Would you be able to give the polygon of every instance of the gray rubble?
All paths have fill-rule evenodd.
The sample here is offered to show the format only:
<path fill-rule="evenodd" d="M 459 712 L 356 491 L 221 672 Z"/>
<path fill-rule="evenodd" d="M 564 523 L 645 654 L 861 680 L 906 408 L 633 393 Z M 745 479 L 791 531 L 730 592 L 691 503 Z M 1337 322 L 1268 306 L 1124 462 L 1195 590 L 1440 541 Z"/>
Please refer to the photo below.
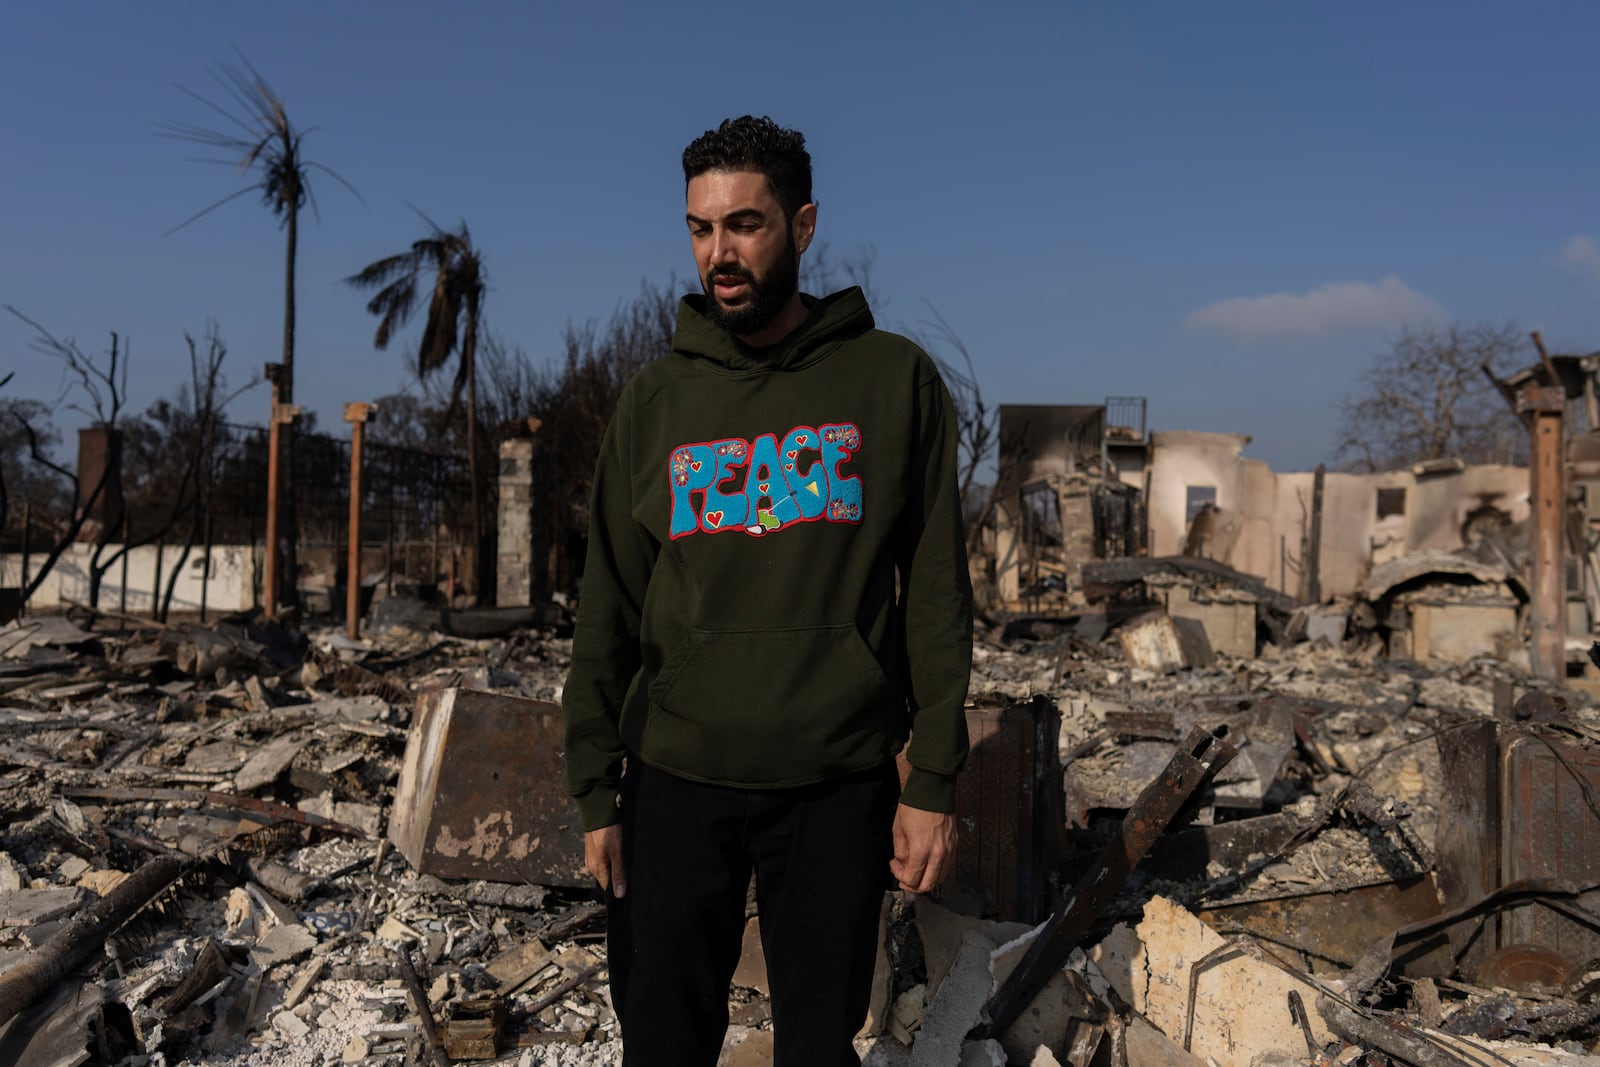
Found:
<path fill-rule="evenodd" d="M 453 688 L 558 702 L 571 645 L 556 629 L 518 629 L 479 638 L 455 636 L 398 612 L 395 625 L 355 642 L 331 630 L 290 631 L 249 617 L 165 628 L 85 615 L 23 619 L 0 631 L 0 998 L 17 967 L 58 950 L 79 915 L 157 857 L 179 858 L 183 872 L 0 1029 L 0 1050 L 68 1062 L 308 1064 L 420 1062 L 434 1056 L 428 1033 L 458 1052 L 485 1031 L 496 1062 L 601 1067 L 621 1062 L 617 1025 L 606 995 L 603 909 L 593 891 L 572 886 L 440 878 L 418 872 L 387 837 L 418 697 Z M 1154 670 L 1128 662 L 1114 628 L 1080 621 L 976 647 L 971 702 L 1013 706 L 1043 696 L 1059 711 L 1058 750 L 1067 850 L 1060 894 L 1192 727 L 1226 731 L 1239 748 L 1189 820 L 1158 842 L 1039 1001 L 1057 1007 L 995 1041 L 966 1040 L 1031 926 L 980 916 L 929 918 L 943 904 L 891 901 L 872 1021 L 857 1043 L 866 1063 L 1087 1063 L 1116 1047 L 1130 1062 L 1188 1062 L 1164 993 L 1103 972 L 1112 960 L 1192 959 L 1226 941 L 1240 956 L 1223 979 L 1304 989 L 1313 1048 L 1302 1041 L 1276 1062 L 1379 1062 L 1363 1021 L 1398 1018 L 1438 1049 L 1466 1041 L 1515 1062 L 1582 1063 L 1600 1038 L 1600 967 L 1579 965 L 1560 987 L 1493 988 L 1454 971 L 1425 979 L 1392 967 L 1355 993 L 1367 944 L 1300 913 L 1356 900 L 1388 934 L 1439 913 L 1440 825 L 1461 815 L 1446 795 L 1437 736 L 1478 722 L 1543 722 L 1583 754 L 1600 741 L 1600 715 L 1579 690 L 1553 691 L 1491 655 L 1448 664 L 1385 658 L 1361 636 L 1262 647 L 1252 658 L 1215 654 L 1209 666 Z M 732 995 L 727 1063 L 770 1063 L 770 1017 L 763 967 L 747 957 Z M 1250 1038 L 1300 1034 L 1275 1002 Z M 1153 931 L 1153 914 L 1193 916 L 1182 938 Z M 1343 988 L 1354 1002 L 1319 1011 L 1316 991 Z"/>

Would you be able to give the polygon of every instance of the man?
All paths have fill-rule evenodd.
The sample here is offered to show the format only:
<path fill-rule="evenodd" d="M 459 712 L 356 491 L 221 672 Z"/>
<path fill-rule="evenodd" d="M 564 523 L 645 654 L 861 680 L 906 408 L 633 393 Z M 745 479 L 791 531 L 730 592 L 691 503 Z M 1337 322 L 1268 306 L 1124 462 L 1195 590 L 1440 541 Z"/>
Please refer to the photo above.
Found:
<path fill-rule="evenodd" d="M 567 787 L 581 809 L 587 866 L 609 893 L 609 969 L 628 1067 L 714 1065 L 727 1023 L 727 990 L 739 957 L 746 895 L 753 872 L 771 991 L 777 1067 L 858 1065 L 850 1043 L 866 1013 L 885 876 L 912 893 L 937 884 L 954 844 L 954 780 L 968 749 L 962 708 L 971 662 L 971 601 L 957 488 L 952 404 L 930 358 L 907 339 L 879 331 L 858 287 L 817 300 L 798 291 L 798 266 L 816 231 L 809 156 L 799 133 L 747 115 L 707 132 L 685 150 L 686 218 L 703 295 L 682 298 L 670 353 L 647 366 L 624 389 L 597 462 L 583 594 L 565 688 Z M 909 774 L 902 792 L 894 760 L 908 737 Z"/>

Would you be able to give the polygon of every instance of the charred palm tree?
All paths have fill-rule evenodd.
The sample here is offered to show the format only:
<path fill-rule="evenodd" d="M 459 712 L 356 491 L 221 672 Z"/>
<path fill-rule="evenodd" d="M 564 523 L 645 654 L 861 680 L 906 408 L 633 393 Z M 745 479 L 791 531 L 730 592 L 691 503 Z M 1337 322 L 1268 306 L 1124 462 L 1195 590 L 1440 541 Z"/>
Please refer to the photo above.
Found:
<path fill-rule="evenodd" d="M 486 589 L 488 559 L 483 535 L 484 523 L 478 459 L 482 445 L 477 408 L 477 346 L 487 277 L 465 221 L 456 232 L 446 232 L 425 217 L 432 233 L 412 244 L 410 250 L 375 261 L 345 281 L 357 289 L 374 292 L 366 308 L 380 320 L 373 340 L 376 348 L 383 351 L 398 328 L 407 321 L 420 302 L 420 284 L 432 275 L 432 288 L 417 359 L 418 377 L 425 379 L 443 370 L 455 356 L 456 363 L 446 420 L 453 420 L 465 402 L 466 434 L 472 515 L 472 528 L 479 595 Z"/>
<path fill-rule="evenodd" d="M 238 65 L 221 63 L 209 73 L 220 90 L 220 102 L 180 87 L 183 92 L 219 116 L 222 125 L 215 127 L 168 121 L 157 126 L 164 135 L 204 146 L 220 154 L 203 160 L 229 164 L 255 181 L 210 205 L 168 232 L 175 232 L 238 197 L 257 191 L 286 234 L 282 375 L 279 379 L 279 397 L 285 405 L 293 402 L 296 313 L 296 268 L 299 210 L 309 202 L 314 212 L 318 211 L 309 180 L 311 170 L 321 170 L 361 198 L 345 179 L 326 167 L 305 158 L 302 144 L 307 131 L 292 124 L 282 99 L 240 53 Z M 285 574 L 295 574 L 294 447 L 292 425 L 285 425 L 283 495 L 287 505 L 289 554 Z"/>

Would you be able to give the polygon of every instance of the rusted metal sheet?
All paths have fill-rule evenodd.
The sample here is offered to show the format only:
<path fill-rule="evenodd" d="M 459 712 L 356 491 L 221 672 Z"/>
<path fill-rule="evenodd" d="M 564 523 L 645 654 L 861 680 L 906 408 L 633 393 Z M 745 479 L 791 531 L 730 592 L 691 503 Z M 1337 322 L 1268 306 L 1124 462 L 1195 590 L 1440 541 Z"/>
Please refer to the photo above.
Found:
<path fill-rule="evenodd" d="M 388 837 L 418 872 L 442 877 L 586 887 L 592 882 L 583 869 L 582 837 L 576 810 L 562 790 L 562 725 L 559 705 L 466 689 L 448 689 L 419 697 L 391 814 Z"/>
<path fill-rule="evenodd" d="M 956 815 L 960 832 L 950 878 L 940 892 L 941 904 L 968 915 L 1005 921 L 1038 923 L 1051 911 L 1062 850 L 1063 821 L 1062 780 L 1058 751 L 1060 716 L 1054 704 L 1042 695 L 1029 703 L 1002 708 L 975 708 L 965 711 L 971 749 L 968 764 L 958 779 Z"/>
<path fill-rule="evenodd" d="M 1501 844 L 1504 881 L 1555 880 L 1578 886 L 1600 886 L 1600 773 L 1600 749 L 1582 746 L 1563 734 L 1548 730 L 1528 730 L 1506 740 L 1502 767 L 1504 814 Z M 1600 931 L 1563 911 L 1532 903 L 1507 909 L 1501 916 L 1500 945 L 1533 945 L 1548 948 L 1577 964 L 1600 956 Z M 1600 914 L 1600 889 L 1582 894 L 1575 903 L 1593 914 Z"/>
<path fill-rule="evenodd" d="M 1243 931 L 1266 941 L 1293 948 L 1313 958 L 1348 968 L 1358 962 L 1369 945 L 1395 930 L 1442 913 L 1432 878 L 1425 877 L 1332 893 L 1314 892 L 1298 896 L 1209 907 L 1199 912 L 1200 919 L 1226 936 Z M 1395 964 L 1407 977 L 1444 977 L 1454 972 L 1455 964 L 1443 932 L 1407 946 Z"/>
<path fill-rule="evenodd" d="M 1052 914 L 1021 960 L 984 1009 L 984 1020 L 969 1036 L 979 1040 L 1000 1035 L 1037 994 L 1051 974 L 1058 970 L 1089 928 L 1098 912 L 1110 902 L 1156 839 L 1191 808 L 1191 800 L 1237 752 L 1233 745 L 1218 734 L 1196 727 L 1183 740 L 1164 771 L 1146 787 L 1124 818 L 1118 838 L 1111 842 L 1083 876 L 1062 906 Z"/>

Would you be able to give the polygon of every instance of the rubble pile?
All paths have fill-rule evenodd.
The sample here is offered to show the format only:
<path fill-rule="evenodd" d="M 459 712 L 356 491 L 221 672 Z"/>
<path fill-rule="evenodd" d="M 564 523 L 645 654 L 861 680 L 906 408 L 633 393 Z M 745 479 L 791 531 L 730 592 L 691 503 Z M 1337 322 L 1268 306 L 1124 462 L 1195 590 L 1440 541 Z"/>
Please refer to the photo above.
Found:
<path fill-rule="evenodd" d="M 373 642 L 352 642 L 331 629 L 302 636 L 249 618 L 171 628 L 99 618 L 93 627 L 61 617 L 36 617 L 0 631 L 0 968 L 0 1056 L 8 1062 L 235 1062 L 302 1064 L 407 1061 L 437 1039 L 441 1053 L 524 1053 L 528 1063 L 610 1065 L 620 1057 L 604 982 L 603 909 L 585 889 L 439 879 L 415 871 L 384 837 L 417 694 L 459 686 L 540 699 L 555 697 L 566 671 L 565 642 L 527 634 L 481 641 L 392 629 Z M 158 860 L 171 875 L 129 899 L 113 923 L 90 928 L 75 919 Z M 48 983 L 18 983 L 20 965 L 66 951 L 74 958 Z"/>
<path fill-rule="evenodd" d="M 1576 691 L 1541 687 L 1494 655 L 1446 665 L 1383 657 L 1364 633 L 1261 648 L 1251 657 L 1210 649 L 1185 666 L 1120 636 L 1162 613 L 1030 625 L 974 650 L 973 714 L 1004 715 L 973 761 L 995 767 L 1000 745 L 1049 735 L 1049 752 L 1029 751 L 1027 833 L 1051 846 L 1016 842 L 1016 805 L 961 811 L 968 863 L 937 898 L 889 898 L 870 1018 L 857 1045 L 869 1065 L 1600 1063 L 1600 714 Z M 570 641 L 553 629 L 455 637 L 412 619 L 356 642 L 331 629 L 291 630 L 249 616 L 172 626 L 85 614 L 24 619 L 0 631 L 0 1049 L 9 1063 L 403 1063 L 477 1059 L 599 1067 L 621 1062 L 616 1023 L 606 996 L 603 905 L 582 876 L 575 819 L 540 799 L 559 788 L 541 757 L 528 810 L 502 811 L 458 786 L 501 773 L 511 756 L 442 739 L 449 715 L 510 716 L 538 739 L 566 674 Z M 771 1063 L 771 1015 L 754 922 L 732 994 L 726 1064 Z M 1230 628 L 1260 605 L 1184 597 Z M 1270 633 L 1305 633 L 1274 608 Z"/>

